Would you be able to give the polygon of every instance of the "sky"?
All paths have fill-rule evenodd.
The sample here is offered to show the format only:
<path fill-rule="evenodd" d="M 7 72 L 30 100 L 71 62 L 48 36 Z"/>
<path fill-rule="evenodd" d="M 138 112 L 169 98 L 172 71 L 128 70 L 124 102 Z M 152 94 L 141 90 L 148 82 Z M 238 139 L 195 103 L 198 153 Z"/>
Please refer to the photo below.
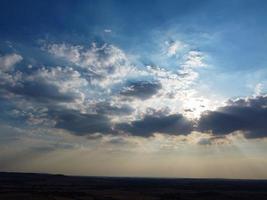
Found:
<path fill-rule="evenodd" d="M 56 173 L 75 175 L 102 176 L 213 178 L 267 179 L 267 12 L 267 2 L 263 0 L 202 0 L 131 1 L 125 0 L 84 0 L 76 1 L 64 0 L 48 1 L 26 0 L 1 0 L 0 6 L 0 171 L 10 171 Z"/>

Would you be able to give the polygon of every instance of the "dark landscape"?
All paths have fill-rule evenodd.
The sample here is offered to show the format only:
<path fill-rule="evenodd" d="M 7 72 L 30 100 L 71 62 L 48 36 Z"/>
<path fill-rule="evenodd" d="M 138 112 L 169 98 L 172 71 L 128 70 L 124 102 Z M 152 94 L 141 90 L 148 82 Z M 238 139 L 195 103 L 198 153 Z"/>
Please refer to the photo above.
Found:
<path fill-rule="evenodd" d="M 236 200 L 240 199 L 245 200 L 267 199 L 267 180 L 238 180 L 216 179 L 182 179 L 148 178 L 127 178 L 105 177 L 89 177 L 75 176 L 55 175 L 45 174 L 23 173 L 12 173 L 2 172 L 0 175 L 0 199 L 3 200 L 85 200 L 119 200 L 123 199 L 162 200 L 189 200 L 193 199 L 206 200 L 222 200 L 231 199 Z"/>

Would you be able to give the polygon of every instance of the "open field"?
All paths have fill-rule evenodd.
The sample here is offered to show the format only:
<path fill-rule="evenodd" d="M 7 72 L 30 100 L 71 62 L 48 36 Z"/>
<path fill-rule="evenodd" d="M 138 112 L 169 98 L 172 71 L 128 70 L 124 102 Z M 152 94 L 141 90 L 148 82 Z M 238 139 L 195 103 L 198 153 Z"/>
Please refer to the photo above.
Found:
<path fill-rule="evenodd" d="M 148 178 L 120 178 L 98 177 L 85 177 L 43 174 L 17 173 L 0 173 L 0 199 L 3 200 L 85 200 L 119 200 L 124 199 L 131 200 L 135 199 L 150 200 L 189 200 L 193 199 L 204 200 L 220 200 L 231 199 L 236 200 L 240 199 L 245 200 L 267 199 L 267 180 L 236 180 L 214 179 L 170 179 Z"/>

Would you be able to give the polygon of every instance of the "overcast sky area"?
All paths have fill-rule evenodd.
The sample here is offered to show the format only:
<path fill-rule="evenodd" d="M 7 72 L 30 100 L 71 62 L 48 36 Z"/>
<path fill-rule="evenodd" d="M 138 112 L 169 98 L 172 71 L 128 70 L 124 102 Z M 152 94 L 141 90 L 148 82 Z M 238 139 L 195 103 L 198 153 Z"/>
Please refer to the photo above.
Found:
<path fill-rule="evenodd" d="M 122 0 L 38 1 L 0 0 L 0 171 L 12 171 L 58 173 L 75 175 L 116 176 L 234 178 L 267 179 L 267 16 L 267 0 L 231 0 L 227 1 L 215 0 L 162 0 L 130 1 Z"/>

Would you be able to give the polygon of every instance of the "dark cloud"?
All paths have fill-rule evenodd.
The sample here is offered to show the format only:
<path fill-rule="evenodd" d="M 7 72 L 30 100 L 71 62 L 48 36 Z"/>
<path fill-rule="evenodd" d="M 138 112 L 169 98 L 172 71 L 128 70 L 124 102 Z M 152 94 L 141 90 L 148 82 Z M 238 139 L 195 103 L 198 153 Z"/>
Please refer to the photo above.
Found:
<path fill-rule="evenodd" d="M 98 114 L 84 114 L 74 110 L 55 110 L 48 113 L 56 120 L 56 124 L 55 127 L 71 131 L 73 134 L 78 135 L 84 135 L 96 133 L 112 133 L 111 124 L 109 120 L 106 116 Z"/>
<path fill-rule="evenodd" d="M 134 110 L 134 109 L 127 105 L 119 106 L 111 105 L 108 103 L 99 103 L 97 104 L 95 109 L 97 113 L 101 114 L 114 115 L 126 115 L 131 114 Z"/>
<path fill-rule="evenodd" d="M 141 81 L 138 81 L 134 82 L 129 82 L 126 87 L 124 87 L 120 94 L 124 96 L 133 97 L 141 99 L 147 99 L 156 94 L 161 87 L 161 84 L 157 82 Z"/>
<path fill-rule="evenodd" d="M 58 86 L 51 84 L 48 83 L 44 81 L 40 80 L 41 81 L 31 81 L 25 82 L 21 84 L 17 84 L 16 86 L 12 87 L 9 88 L 10 91 L 16 94 L 22 95 L 25 96 L 30 97 L 39 101 L 61 101 L 68 102 L 73 101 L 76 97 L 77 96 L 73 93 L 64 93 L 60 92 Z"/>
<path fill-rule="evenodd" d="M 175 115 L 170 115 L 166 116 L 162 115 L 154 116 L 145 116 L 143 119 L 135 121 L 134 120 L 131 124 L 125 123 L 119 124 L 115 127 L 119 130 L 130 133 L 130 134 L 134 135 L 147 137 L 152 135 L 157 132 L 161 133 L 172 134 L 188 134 L 192 131 L 193 127 L 193 124 L 182 115 L 178 114 L 173 114 Z"/>
<path fill-rule="evenodd" d="M 203 114 L 199 120 L 197 129 L 200 131 L 211 131 L 215 135 L 225 135 L 231 133 L 235 131 L 243 131 L 247 138 L 256 138 L 267 137 L 267 96 L 261 96 L 256 98 L 246 99 L 241 99 L 234 101 L 229 101 L 227 106 L 221 107 L 215 111 L 209 111 Z"/>

